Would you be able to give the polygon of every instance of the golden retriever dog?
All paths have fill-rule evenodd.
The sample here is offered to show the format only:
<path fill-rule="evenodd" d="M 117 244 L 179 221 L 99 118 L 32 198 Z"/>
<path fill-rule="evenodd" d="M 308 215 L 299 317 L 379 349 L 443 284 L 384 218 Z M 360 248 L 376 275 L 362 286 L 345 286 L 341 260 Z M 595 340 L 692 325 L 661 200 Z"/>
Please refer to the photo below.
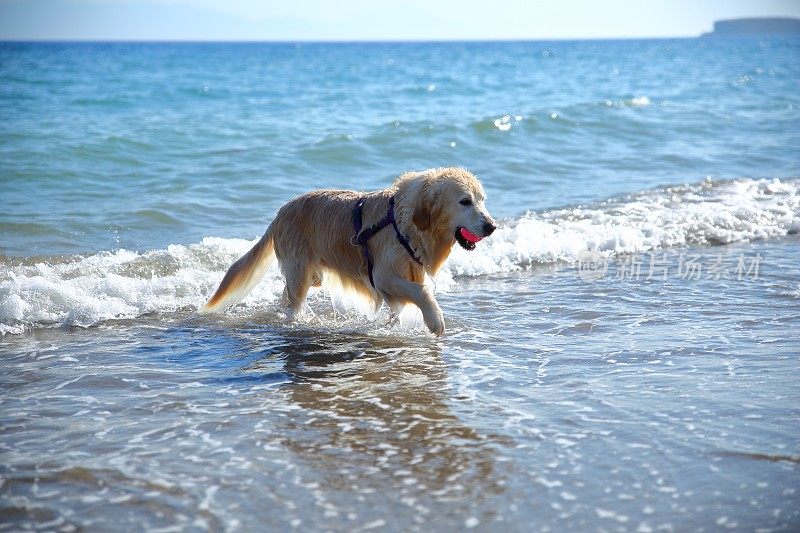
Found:
<path fill-rule="evenodd" d="M 261 278 L 275 256 L 286 282 L 282 300 L 290 319 L 301 310 L 310 286 L 321 286 L 323 279 L 370 300 L 376 311 L 385 300 L 395 317 L 410 302 L 421 310 L 425 324 L 434 335 L 441 336 L 445 329 L 443 313 L 429 285 L 425 285 L 425 273 L 432 277 L 438 272 L 456 242 L 468 250 L 473 250 L 477 242 L 497 229 L 485 206 L 485 194 L 479 181 L 469 172 L 460 168 L 440 168 L 402 174 L 388 189 L 366 193 L 344 190 L 317 190 L 301 195 L 282 206 L 263 236 L 250 251 L 233 264 L 202 311 L 211 312 L 232 306 L 248 294 Z"/>

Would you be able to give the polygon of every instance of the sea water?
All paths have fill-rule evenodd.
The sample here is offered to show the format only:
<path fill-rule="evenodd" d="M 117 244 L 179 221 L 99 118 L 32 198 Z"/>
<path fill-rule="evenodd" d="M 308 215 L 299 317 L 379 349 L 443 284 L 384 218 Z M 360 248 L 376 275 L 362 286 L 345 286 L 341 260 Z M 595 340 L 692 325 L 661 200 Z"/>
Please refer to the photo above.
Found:
<path fill-rule="evenodd" d="M 278 44 L 3 43 L 0 54 L 0 524 L 13 529 L 148 529 L 517 530 L 790 530 L 800 528 L 800 155 L 800 40 L 750 38 L 579 42 Z M 311 293 L 306 314 L 287 325 L 280 311 L 281 276 L 274 266 L 244 302 L 223 316 L 196 315 L 229 266 L 256 241 L 283 202 L 316 187 L 368 190 L 386 187 L 401 171 L 463 165 L 481 178 L 500 229 L 469 253 L 457 247 L 432 284 L 446 316 L 447 334 L 435 340 L 413 311 L 394 325 L 385 310 L 373 315 L 347 308 L 323 289 Z"/>

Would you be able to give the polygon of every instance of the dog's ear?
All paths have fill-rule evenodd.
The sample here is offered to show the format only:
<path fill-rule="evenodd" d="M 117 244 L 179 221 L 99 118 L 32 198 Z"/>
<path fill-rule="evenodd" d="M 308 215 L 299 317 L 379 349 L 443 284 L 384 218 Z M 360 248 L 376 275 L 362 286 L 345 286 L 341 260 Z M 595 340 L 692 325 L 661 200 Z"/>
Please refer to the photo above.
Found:
<path fill-rule="evenodd" d="M 412 218 L 413 223 L 415 224 L 420 231 L 426 231 L 430 227 L 431 223 L 431 212 L 426 206 L 421 203 L 419 203 L 416 207 L 413 213 Z"/>

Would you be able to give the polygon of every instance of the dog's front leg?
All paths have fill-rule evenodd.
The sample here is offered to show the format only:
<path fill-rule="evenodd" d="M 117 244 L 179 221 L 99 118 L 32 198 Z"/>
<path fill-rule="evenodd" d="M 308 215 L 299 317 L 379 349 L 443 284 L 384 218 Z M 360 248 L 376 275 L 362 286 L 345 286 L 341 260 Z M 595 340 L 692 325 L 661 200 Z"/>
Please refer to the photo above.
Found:
<path fill-rule="evenodd" d="M 376 276 L 375 282 L 378 290 L 386 293 L 394 298 L 413 303 L 422 311 L 424 321 L 429 330 L 437 336 L 441 336 L 445 329 L 444 317 L 441 308 L 436 300 L 430 287 L 422 284 L 409 281 L 399 276 L 391 275 L 387 276 Z"/>

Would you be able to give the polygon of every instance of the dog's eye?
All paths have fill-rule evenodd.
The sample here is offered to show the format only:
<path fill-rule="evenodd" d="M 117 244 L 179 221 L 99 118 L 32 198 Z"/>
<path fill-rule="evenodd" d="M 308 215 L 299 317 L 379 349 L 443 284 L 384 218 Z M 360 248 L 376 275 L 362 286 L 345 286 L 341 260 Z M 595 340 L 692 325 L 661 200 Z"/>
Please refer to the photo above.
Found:
<path fill-rule="evenodd" d="M 472 200 L 469 198 L 463 198 L 459 203 L 464 206 L 467 206 L 472 205 Z"/>

